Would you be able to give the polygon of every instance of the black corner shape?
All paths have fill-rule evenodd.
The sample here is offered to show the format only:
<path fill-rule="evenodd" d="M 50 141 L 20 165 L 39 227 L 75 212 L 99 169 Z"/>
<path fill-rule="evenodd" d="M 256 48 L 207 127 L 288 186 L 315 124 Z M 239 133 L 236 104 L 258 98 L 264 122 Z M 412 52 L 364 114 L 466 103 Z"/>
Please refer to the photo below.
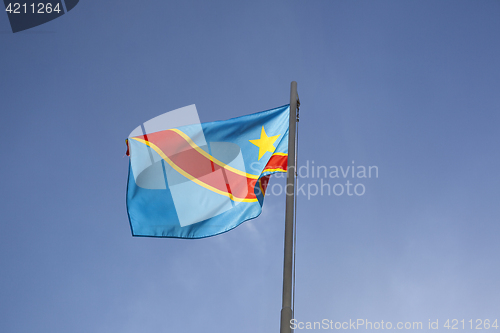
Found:
<path fill-rule="evenodd" d="M 69 12 L 72 9 L 78 4 L 79 0 L 62 0 L 65 2 L 67 11 Z"/>
<path fill-rule="evenodd" d="M 73 9 L 80 0 L 4 0 L 6 10 L 12 30 L 14 33 L 35 27 L 36 26 L 43 24 L 65 14 L 65 10 L 64 3 L 66 6 L 66 11 Z"/>

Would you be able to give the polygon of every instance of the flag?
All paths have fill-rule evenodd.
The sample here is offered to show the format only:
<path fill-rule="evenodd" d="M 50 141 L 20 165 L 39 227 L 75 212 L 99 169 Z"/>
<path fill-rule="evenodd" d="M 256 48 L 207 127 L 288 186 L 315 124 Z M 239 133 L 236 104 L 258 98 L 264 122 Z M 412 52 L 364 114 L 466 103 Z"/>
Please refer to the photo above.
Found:
<path fill-rule="evenodd" d="M 202 238 L 216 235 L 230 230 L 244 222 L 260 215 L 266 190 L 270 175 L 276 172 L 286 172 L 288 151 L 289 105 L 253 114 L 227 120 L 200 124 L 195 105 L 191 105 L 156 117 L 137 127 L 127 138 L 127 153 L 130 157 L 127 193 L 127 208 L 132 234 L 138 236 L 185 238 Z"/>

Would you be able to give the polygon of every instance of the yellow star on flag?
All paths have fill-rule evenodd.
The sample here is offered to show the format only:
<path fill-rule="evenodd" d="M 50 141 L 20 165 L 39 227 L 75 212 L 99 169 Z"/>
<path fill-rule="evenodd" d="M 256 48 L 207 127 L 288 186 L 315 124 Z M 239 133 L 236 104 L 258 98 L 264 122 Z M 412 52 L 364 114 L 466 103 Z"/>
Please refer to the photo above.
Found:
<path fill-rule="evenodd" d="M 263 157 L 266 152 L 271 152 L 272 154 L 275 150 L 276 148 L 273 143 L 277 140 L 280 135 L 272 136 L 271 137 L 267 136 L 266 132 L 265 131 L 264 126 L 262 126 L 261 135 L 260 139 L 250 140 L 249 141 L 253 144 L 259 147 L 259 155 L 258 160 L 259 160 Z"/>

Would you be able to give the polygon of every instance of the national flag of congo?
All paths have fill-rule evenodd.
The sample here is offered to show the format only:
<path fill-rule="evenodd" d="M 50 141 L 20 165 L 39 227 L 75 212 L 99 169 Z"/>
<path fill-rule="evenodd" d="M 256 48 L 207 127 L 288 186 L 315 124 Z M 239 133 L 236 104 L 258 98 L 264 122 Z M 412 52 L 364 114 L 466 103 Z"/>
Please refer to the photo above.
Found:
<path fill-rule="evenodd" d="M 156 117 L 139 126 L 129 135 L 127 142 L 130 161 L 127 191 L 127 209 L 133 236 L 174 237 L 179 238 L 201 238 L 216 235 L 232 229 L 245 221 L 256 217 L 260 214 L 268 181 L 271 174 L 277 172 L 286 172 L 288 147 L 289 105 L 228 120 L 200 124 L 195 105 L 191 105 Z"/>

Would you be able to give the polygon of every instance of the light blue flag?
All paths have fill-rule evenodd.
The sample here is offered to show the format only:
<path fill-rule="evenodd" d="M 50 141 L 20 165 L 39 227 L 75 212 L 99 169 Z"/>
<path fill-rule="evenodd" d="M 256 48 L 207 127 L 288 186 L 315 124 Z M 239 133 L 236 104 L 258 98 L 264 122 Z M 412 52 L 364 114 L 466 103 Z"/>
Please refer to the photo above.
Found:
<path fill-rule="evenodd" d="M 133 236 L 173 237 L 178 238 L 200 238 L 212 236 L 231 230 L 245 221 L 257 217 L 261 212 L 266 188 L 271 174 L 277 172 L 286 172 L 288 149 L 289 105 L 233 119 L 200 124 L 195 105 L 191 105 L 156 117 L 137 127 L 129 136 L 127 140 L 130 161 L 127 192 L 127 209 Z"/>

